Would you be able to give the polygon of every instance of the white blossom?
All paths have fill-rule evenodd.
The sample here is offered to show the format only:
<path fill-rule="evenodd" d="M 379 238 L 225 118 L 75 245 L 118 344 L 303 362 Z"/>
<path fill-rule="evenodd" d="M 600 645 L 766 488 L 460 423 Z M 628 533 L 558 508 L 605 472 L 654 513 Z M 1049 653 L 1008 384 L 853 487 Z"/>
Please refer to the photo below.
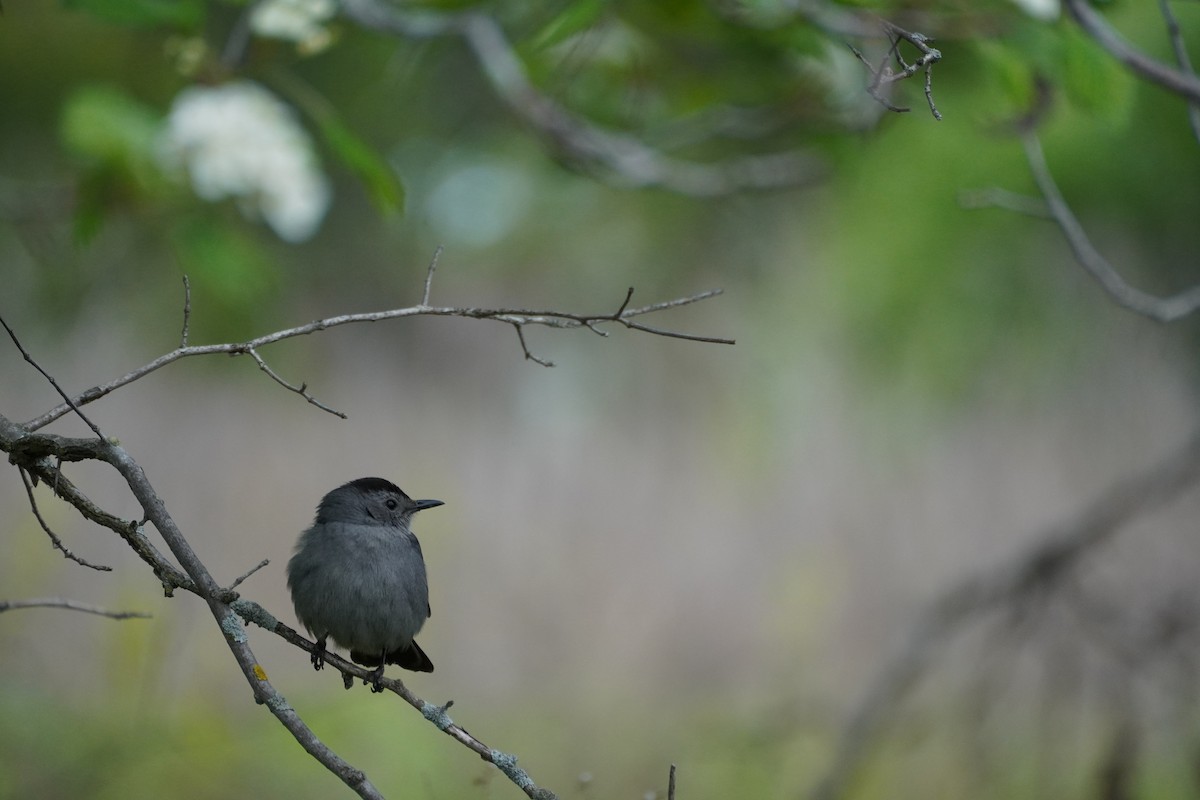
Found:
<path fill-rule="evenodd" d="M 323 24 L 335 14 L 336 6 L 335 0 L 263 0 L 252 9 L 250 20 L 251 31 L 260 36 L 294 41 L 310 52 L 320 49 L 330 42 L 330 34 Z"/>
<path fill-rule="evenodd" d="M 281 238 L 293 242 L 307 239 L 316 231 L 328 208 L 331 196 L 328 182 L 320 167 L 310 138 L 290 108 L 257 83 L 242 81 L 215 87 L 190 87 L 181 92 L 173 103 L 160 144 L 160 155 L 168 168 L 185 168 L 196 194 L 212 202 L 229 197 L 236 198 L 244 214 L 253 218 L 262 217 Z"/>
<path fill-rule="evenodd" d="M 1037 19 L 1047 21 L 1052 21 L 1060 17 L 1061 9 L 1059 0 L 1014 0 L 1012 1 L 1029 15 Z"/>

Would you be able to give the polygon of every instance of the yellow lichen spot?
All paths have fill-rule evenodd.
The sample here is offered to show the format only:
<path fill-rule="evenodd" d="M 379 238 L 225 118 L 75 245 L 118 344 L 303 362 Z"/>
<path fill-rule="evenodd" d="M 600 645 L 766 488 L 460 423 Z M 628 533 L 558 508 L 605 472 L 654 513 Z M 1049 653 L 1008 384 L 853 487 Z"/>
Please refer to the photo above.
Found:
<path fill-rule="evenodd" d="M 258 680 L 263 681 L 268 680 L 267 674 L 263 668 L 259 664 L 254 664 L 253 671 Z"/>

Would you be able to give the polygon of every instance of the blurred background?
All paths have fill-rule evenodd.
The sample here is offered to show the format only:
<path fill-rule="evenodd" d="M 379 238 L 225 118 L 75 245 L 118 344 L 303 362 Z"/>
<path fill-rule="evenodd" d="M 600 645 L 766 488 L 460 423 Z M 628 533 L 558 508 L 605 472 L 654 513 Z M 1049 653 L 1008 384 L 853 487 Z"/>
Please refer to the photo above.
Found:
<path fill-rule="evenodd" d="M 323 493 L 350 479 L 376 474 L 447 505 L 416 519 L 429 569 L 433 615 L 420 639 L 437 672 L 399 677 L 490 746 L 516 753 L 537 782 L 564 797 L 665 797 L 668 764 L 679 765 L 678 798 L 805 797 L 830 769 L 846 722 L 928 606 L 963 579 L 1008 564 L 1123 480 L 1174 454 L 1196 430 L 1196 320 L 1161 325 L 1118 308 L 1081 269 L 1051 221 L 978 202 L 992 188 L 1037 195 L 1012 124 L 1035 108 L 1050 169 L 1097 245 L 1134 285 L 1164 296 L 1200 282 L 1200 164 L 1182 101 L 1130 77 L 1051 3 L 431 3 L 433 15 L 478 11 L 499 23 L 537 90 L 576 117 L 693 164 L 775 153 L 799 154 L 795 185 L 697 195 L 637 182 L 542 135 L 507 101 L 461 37 L 388 35 L 299 1 L 300 33 L 283 35 L 243 3 L 6 3 L 0 29 L 0 312 L 38 362 L 74 394 L 120 375 L 178 346 L 188 275 L 191 344 L 240 341 L 323 317 L 419 304 L 428 263 L 442 246 L 430 304 L 612 313 L 634 286 L 633 306 L 720 288 L 723 296 L 643 319 L 648 324 L 737 341 L 710 345 L 607 327 L 610 334 L 526 328 L 530 362 L 509 325 L 455 318 L 416 318 L 334 329 L 262 348 L 272 369 L 350 417 L 341 421 L 272 383 L 250 359 L 210 356 L 179 361 L 89 406 L 86 412 L 143 466 L 182 530 L 222 584 L 270 558 L 240 589 L 294 626 L 283 568 Z M 837 794 L 853 798 L 1200 797 L 1196 688 L 1200 497 L 1193 491 L 1138 518 L 1059 582 L 974 619 L 929 657 Z M 61 597 L 154 616 L 121 622 L 52 608 L 0 613 L 0 798 L 325 797 L 351 794 L 254 702 L 203 602 L 181 592 L 172 600 L 125 545 L 38 487 L 40 510 L 71 550 L 114 571 L 87 571 L 51 549 L 13 467 L 0 482 L 0 599 Z M 272 681 L 325 742 L 392 797 L 520 797 L 502 775 L 397 702 L 311 669 L 307 655 L 254 628 L 250 641 Z M 214 145 L 184 116 L 184 98 L 247 84 L 280 135 L 206 190 L 200 160 Z M 864 92 L 870 77 L 845 42 L 876 60 L 888 51 L 868 12 L 939 38 L 932 119 L 918 77 L 896 87 L 893 115 Z M 0 346 L 0 414 L 24 422 L 58 404 L 56 393 L 7 342 Z M 1171 47 L 1155 3 L 1105 3 L 1103 15 L 1139 48 L 1170 63 Z M 69 464 L 65 474 L 108 511 L 133 520 L 142 513 L 115 473 L 99 464 Z M 226 107 L 211 128 L 251 156 L 258 130 Z M 283 152 L 283 183 L 237 184 Z M 1186 40 L 1197 45 L 1200 10 L 1173 4 Z M 816 8 L 864 26 L 841 35 L 820 29 Z M 46 430 L 83 436 L 83 423 L 65 416 Z"/>

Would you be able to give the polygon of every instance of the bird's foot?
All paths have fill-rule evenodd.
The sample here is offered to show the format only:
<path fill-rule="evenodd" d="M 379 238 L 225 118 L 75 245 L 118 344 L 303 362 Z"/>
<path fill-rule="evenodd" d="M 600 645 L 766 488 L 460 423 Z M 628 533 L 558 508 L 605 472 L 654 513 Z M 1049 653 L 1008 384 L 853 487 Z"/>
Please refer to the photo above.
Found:
<path fill-rule="evenodd" d="M 373 672 L 370 681 L 364 681 L 364 683 L 370 683 L 372 693 L 381 693 L 385 690 L 381 683 L 384 671 L 384 664 L 381 663 Z"/>
<path fill-rule="evenodd" d="M 323 637 L 316 641 L 316 647 L 311 654 L 311 662 L 315 670 L 320 671 L 323 667 L 325 662 L 326 646 L 326 638 Z"/>

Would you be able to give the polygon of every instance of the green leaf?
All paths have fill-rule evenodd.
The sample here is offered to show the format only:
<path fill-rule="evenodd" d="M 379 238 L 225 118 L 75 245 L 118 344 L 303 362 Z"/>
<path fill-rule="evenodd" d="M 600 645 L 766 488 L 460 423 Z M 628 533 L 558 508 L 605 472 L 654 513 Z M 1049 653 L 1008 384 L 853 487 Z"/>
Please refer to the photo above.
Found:
<path fill-rule="evenodd" d="M 1034 79 L 1034 70 L 1025 54 L 1019 49 L 1001 41 L 981 39 L 973 44 L 984 69 L 985 80 L 997 90 L 1005 105 L 1001 115 L 1011 118 L 1027 112 L 1033 101 Z"/>
<path fill-rule="evenodd" d="M 333 154 L 364 183 L 375 205 L 384 213 L 402 213 L 404 206 L 404 188 L 398 176 L 384 158 L 347 127 L 333 113 L 322 113 L 317 121 L 320 132 Z"/>
<path fill-rule="evenodd" d="M 1067 96 L 1073 105 L 1083 111 L 1118 124 L 1125 122 L 1131 115 L 1134 96 L 1134 80 L 1126 70 L 1087 36 L 1072 26 L 1062 26 L 1062 81 Z"/>
<path fill-rule="evenodd" d="M 115 24 L 133 26 L 152 26 L 163 25 L 197 31 L 202 25 L 205 17 L 205 6 L 202 0 L 64 0 L 64 6 L 73 10 L 87 12 L 100 19 Z"/>
<path fill-rule="evenodd" d="M 160 127 L 160 119 L 156 112 L 116 87 L 92 85 L 78 89 L 65 100 L 60 122 L 60 136 L 67 149 L 84 160 L 102 163 L 140 174 L 152 161 L 154 142 Z"/>
<path fill-rule="evenodd" d="M 547 23 L 532 39 L 532 46 L 536 49 L 544 49 L 559 43 L 591 27 L 601 15 L 607 4 L 607 0 L 580 0 L 568 6 L 559 14 Z"/>
<path fill-rule="evenodd" d="M 154 155 L 156 137 L 160 129 L 160 119 L 154 110 L 115 87 L 93 85 L 79 88 L 65 100 L 59 122 L 59 136 L 66 150 L 83 163 L 78 189 L 78 200 L 74 217 L 74 232 L 77 243 L 86 244 L 96 236 L 112 207 L 129 199 L 150 193 L 162 180 Z"/>

